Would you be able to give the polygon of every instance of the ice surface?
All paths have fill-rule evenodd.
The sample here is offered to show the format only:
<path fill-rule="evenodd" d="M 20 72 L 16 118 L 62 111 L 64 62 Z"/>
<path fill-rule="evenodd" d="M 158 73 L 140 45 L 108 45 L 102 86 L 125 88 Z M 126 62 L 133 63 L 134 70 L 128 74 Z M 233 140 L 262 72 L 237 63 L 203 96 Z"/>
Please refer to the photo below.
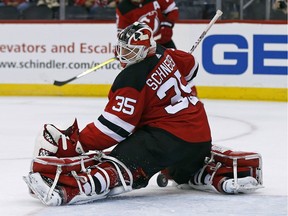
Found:
<path fill-rule="evenodd" d="M 102 111 L 106 102 L 106 98 L 18 97 L 0 97 L 0 138 L 1 142 L 0 161 L 0 214 L 4 216 L 29 216 L 36 215 L 46 216 L 50 215 L 57 216 L 86 216 L 90 215 L 105 216 L 172 216 L 179 215 L 183 216 L 202 215 L 220 216 L 224 215 L 267 216 L 274 216 L 287 215 L 287 103 L 279 102 L 263 102 L 208 100 L 203 100 L 206 108 L 212 131 L 214 144 L 225 146 L 236 150 L 253 151 L 261 153 L 263 160 L 264 188 L 251 195 L 233 195 L 229 196 L 191 190 L 181 190 L 173 187 L 170 182 L 167 188 L 158 188 L 154 175 L 146 188 L 90 204 L 75 206 L 46 207 L 38 200 L 31 197 L 21 176 L 28 174 L 36 136 L 44 123 L 52 123 L 59 127 L 65 128 L 73 123 L 75 117 L 77 117 L 80 128 L 96 119 Z"/>

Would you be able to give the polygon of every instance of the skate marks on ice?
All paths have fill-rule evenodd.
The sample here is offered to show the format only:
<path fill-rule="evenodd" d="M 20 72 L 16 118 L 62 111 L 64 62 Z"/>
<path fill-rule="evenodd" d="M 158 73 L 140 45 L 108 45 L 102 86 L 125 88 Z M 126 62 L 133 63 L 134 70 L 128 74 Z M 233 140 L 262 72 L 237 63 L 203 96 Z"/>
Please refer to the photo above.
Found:
<path fill-rule="evenodd" d="M 216 115 L 211 115 L 209 116 L 210 122 L 217 122 L 217 126 L 211 128 L 212 132 L 214 132 L 214 134 L 222 134 L 222 136 L 221 137 L 217 136 L 216 135 L 217 139 L 213 139 L 215 143 L 231 140 L 232 140 L 246 136 L 254 133 L 257 129 L 256 125 L 255 125 L 250 122 L 235 118 L 231 117 Z M 230 133 L 223 136 L 223 133 L 221 133 L 221 130 L 227 130 L 225 129 L 230 128 Z M 236 124 L 237 126 L 237 130 L 233 130 L 233 127 L 234 129 Z"/>

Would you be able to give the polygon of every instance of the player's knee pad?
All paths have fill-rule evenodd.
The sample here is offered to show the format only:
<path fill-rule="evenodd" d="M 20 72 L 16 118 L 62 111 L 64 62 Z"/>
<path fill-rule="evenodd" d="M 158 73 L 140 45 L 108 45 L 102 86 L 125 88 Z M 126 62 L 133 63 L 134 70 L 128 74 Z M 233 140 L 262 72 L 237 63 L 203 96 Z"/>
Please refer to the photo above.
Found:
<path fill-rule="evenodd" d="M 58 158 L 49 156 L 43 157 L 38 157 L 33 160 L 30 174 L 23 178 L 29 187 L 42 202 L 47 205 L 80 204 L 103 198 L 132 190 L 133 178 L 129 169 L 121 162 L 115 158 L 105 155 L 101 153 L 94 154 L 69 158 Z"/>
<path fill-rule="evenodd" d="M 259 188 L 261 188 L 263 183 L 262 170 L 262 159 L 260 154 L 252 152 L 233 151 L 225 148 L 213 145 L 215 146 L 212 146 L 211 157 L 205 159 L 205 164 L 201 170 L 195 175 L 193 177 L 190 182 L 190 186 L 196 189 L 204 190 L 213 188 L 220 192 L 225 193 L 233 194 L 238 193 L 247 193 L 252 192 Z"/>

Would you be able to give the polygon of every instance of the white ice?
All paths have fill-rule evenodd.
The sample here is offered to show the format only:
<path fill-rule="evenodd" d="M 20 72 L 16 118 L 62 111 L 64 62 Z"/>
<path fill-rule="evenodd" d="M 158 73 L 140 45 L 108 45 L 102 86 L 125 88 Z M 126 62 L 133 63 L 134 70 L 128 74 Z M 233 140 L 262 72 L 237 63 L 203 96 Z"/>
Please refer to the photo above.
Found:
<path fill-rule="evenodd" d="M 188 190 L 181 190 L 174 187 L 170 184 L 165 188 L 158 187 L 154 176 L 146 188 L 89 204 L 74 206 L 46 207 L 38 200 L 30 196 L 22 177 L 28 174 L 36 136 L 44 123 L 52 123 L 60 127 L 67 128 L 77 116 L 80 128 L 96 119 L 102 111 L 106 102 L 105 98 L 32 97 L 0 97 L 0 138 L 1 142 L 0 161 L 0 214 L 4 216 L 25 216 L 36 215 L 71 216 L 76 215 L 86 216 L 90 215 L 105 216 L 172 216 L 179 215 L 183 216 L 200 215 L 223 216 L 221 215 L 270 216 L 287 215 L 287 102 L 264 102 L 209 100 L 203 100 L 206 108 L 212 131 L 214 144 L 225 146 L 236 150 L 253 151 L 259 152 L 263 158 L 264 188 L 251 195 L 226 195 Z"/>

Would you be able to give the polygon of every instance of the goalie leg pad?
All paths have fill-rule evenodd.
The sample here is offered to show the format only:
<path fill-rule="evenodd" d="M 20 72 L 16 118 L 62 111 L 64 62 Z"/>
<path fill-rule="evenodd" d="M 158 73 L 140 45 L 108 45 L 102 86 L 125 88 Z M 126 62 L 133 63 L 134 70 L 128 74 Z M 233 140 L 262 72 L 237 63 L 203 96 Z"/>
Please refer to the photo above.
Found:
<path fill-rule="evenodd" d="M 84 166 L 91 163 L 90 157 L 83 159 L 81 155 L 78 160 L 69 158 L 62 159 L 58 159 L 54 157 L 42 157 L 41 160 L 38 158 L 34 159 L 32 163 L 33 164 L 31 172 L 28 176 L 24 177 L 24 180 L 36 196 L 40 199 L 43 204 L 48 205 L 82 204 L 114 195 L 132 190 L 133 179 L 130 170 L 128 170 L 126 166 L 115 158 L 103 154 L 92 166 L 86 167 Z M 55 163 L 55 162 L 60 160 L 61 163 Z M 56 173 L 54 172 L 56 167 Z"/>
<path fill-rule="evenodd" d="M 245 193 L 249 193 L 253 192 L 258 189 L 263 187 L 262 172 L 262 159 L 260 154 L 252 152 L 242 152 L 234 151 L 213 145 L 211 153 L 211 158 L 206 158 L 205 164 L 201 170 L 190 180 L 189 184 L 192 188 L 200 190 L 209 190 L 213 189 L 219 192 L 229 194 Z"/>
<path fill-rule="evenodd" d="M 35 195 L 44 205 L 51 206 L 57 206 L 67 204 L 82 204 L 90 202 L 97 200 L 106 198 L 107 194 L 102 193 L 102 194 L 91 196 L 87 196 L 87 195 L 83 193 L 79 193 L 79 191 L 77 188 L 61 187 L 55 188 L 51 193 L 51 185 L 48 183 L 50 182 L 38 173 L 31 173 L 27 176 L 23 177 L 24 181 L 25 181 L 29 188 Z M 74 196 L 70 199 L 69 203 L 66 203 L 67 200 L 69 196 Z"/>

